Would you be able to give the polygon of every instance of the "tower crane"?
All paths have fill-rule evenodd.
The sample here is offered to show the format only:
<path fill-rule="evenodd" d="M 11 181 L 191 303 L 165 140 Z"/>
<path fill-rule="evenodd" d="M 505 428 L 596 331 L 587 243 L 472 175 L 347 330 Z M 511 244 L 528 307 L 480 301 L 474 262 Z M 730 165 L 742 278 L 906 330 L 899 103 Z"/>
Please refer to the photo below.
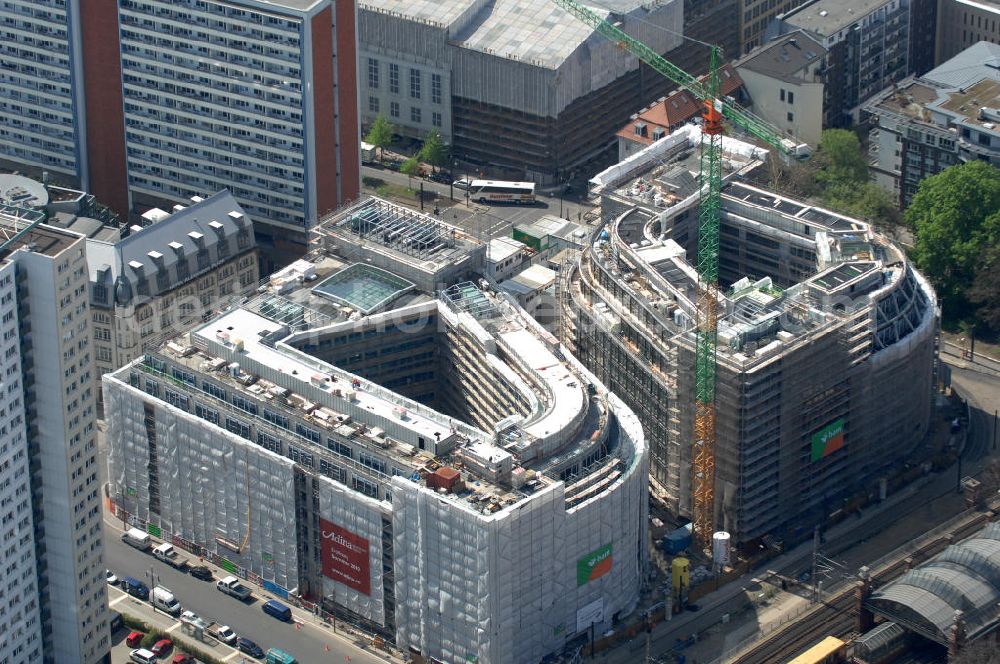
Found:
<path fill-rule="evenodd" d="M 702 132 L 700 158 L 700 193 L 697 265 L 699 284 L 697 307 L 695 356 L 694 432 L 692 444 L 692 509 L 695 540 L 703 551 L 709 548 L 714 528 L 715 451 L 716 447 L 716 356 L 718 311 L 719 235 L 722 177 L 722 136 L 725 130 L 724 119 L 779 151 L 783 156 L 808 157 L 808 147 L 782 135 L 779 130 L 729 99 L 720 98 L 719 72 L 721 47 L 711 46 L 710 68 L 706 83 L 687 73 L 576 0 L 551 0 L 563 9 L 648 65 L 665 77 L 690 93 L 702 104 Z"/>

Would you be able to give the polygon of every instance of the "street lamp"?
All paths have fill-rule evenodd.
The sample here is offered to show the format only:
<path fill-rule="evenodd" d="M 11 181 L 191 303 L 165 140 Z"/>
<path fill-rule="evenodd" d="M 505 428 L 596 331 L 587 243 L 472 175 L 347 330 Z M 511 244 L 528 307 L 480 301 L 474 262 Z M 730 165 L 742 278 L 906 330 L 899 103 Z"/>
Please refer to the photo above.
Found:
<path fill-rule="evenodd" d="M 150 603 L 155 614 L 156 608 L 154 590 L 156 586 L 155 575 L 154 571 L 151 566 L 147 574 L 150 581 Z"/>

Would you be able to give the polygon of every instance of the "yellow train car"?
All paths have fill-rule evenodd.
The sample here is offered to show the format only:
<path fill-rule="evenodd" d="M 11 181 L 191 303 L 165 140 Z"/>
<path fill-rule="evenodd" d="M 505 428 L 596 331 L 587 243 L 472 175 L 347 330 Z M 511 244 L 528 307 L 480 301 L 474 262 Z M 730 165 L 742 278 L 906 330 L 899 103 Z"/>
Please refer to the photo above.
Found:
<path fill-rule="evenodd" d="M 846 643 L 839 639 L 831 636 L 827 636 L 821 641 L 802 654 L 789 661 L 789 664 L 839 664 L 846 661 Z"/>

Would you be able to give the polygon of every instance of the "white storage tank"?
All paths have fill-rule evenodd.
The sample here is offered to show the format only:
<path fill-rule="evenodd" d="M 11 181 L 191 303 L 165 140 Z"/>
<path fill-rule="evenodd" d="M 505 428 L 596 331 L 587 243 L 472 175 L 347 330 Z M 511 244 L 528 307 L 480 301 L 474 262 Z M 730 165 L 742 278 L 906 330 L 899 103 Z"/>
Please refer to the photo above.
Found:
<path fill-rule="evenodd" d="M 724 531 L 718 531 L 713 534 L 712 543 L 713 564 L 720 566 L 725 566 L 730 564 L 731 552 L 731 538 L 729 533 Z"/>

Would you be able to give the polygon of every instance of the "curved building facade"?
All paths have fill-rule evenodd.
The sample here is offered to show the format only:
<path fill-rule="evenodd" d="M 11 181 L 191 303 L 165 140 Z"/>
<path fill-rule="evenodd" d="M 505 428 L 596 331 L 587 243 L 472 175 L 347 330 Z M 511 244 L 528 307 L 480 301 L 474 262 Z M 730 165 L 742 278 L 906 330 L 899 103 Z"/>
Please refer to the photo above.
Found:
<path fill-rule="evenodd" d="M 317 252 L 314 263 L 297 263 L 301 280 L 272 280 L 272 288 L 103 379 L 108 412 L 111 495 L 119 515 L 184 548 L 223 563 L 251 581 L 345 611 L 395 639 L 401 649 L 443 662 L 536 662 L 593 627 L 600 633 L 636 607 L 646 563 L 648 455 L 641 426 L 632 411 L 512 301 L 464 281 L 433 299 L 371 269 L 357 271 Z M 345 304 L 360 296 L 392 305 L 365 316 Z"/>
<path fill-rule="evenodd" d="M 724 185 L 720 231 L 720 266 L 715 523 L 740 545 L 765 537 L 801 539 L 852 494 L 875 483 L 923 442 L 931 418 L 938 316 L 934 291 L 898 248 L 865 223 L 734 181 Z M 638 178 L 605 184 L 603 208 L 611 213 L 564 280 L 562 337 L 568 348 L 637 412 L 651 445 L 651 488 L 675 513 L 689 517 L 694 378 L 694 324 L 698 274 L 689 259 L 697 252 L 698 195 L 689 173 L 667 165 Z"/>

